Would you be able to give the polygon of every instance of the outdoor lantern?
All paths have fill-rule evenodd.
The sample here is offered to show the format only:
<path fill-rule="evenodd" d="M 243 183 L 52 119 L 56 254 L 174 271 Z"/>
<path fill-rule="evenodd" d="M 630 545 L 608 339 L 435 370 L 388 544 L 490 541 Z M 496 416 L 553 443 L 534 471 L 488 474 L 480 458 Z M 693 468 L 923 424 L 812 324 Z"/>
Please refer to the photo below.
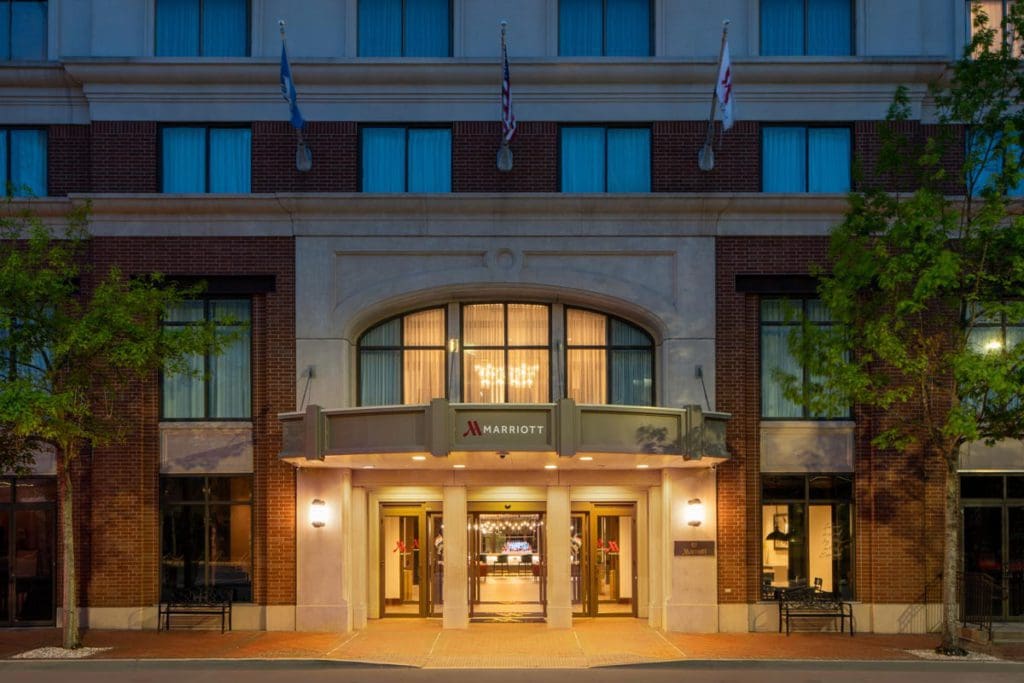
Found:
<path fill-rule="evenodd" d="M 325 501 L 321 499 L 315 499 L 311 502 L 309 515 L 312 526 L 316 528 L 320 528 L 326 526 L 327 516 L 327 509 Z"/>
<path fill-rule="evenodd" d="M 696 527 L 700 526 L 705 521 L 705 506 L 699 498 L 695 498 L 688 501 L 685 514 L 685 518 L 688 525 Z"/>

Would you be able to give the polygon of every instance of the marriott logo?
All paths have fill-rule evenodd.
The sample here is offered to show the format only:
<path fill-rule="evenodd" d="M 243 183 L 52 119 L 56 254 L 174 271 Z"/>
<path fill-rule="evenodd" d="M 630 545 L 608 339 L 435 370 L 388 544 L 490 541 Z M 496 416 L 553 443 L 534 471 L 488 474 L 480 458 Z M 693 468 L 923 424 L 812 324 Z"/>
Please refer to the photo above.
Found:
<path fill-rule="evenodd" d="M 530 425 L 500 424 L 492 425 L 486 424 L 482 425 L 476 420 L 467 420 L 467 428 L 461 437 L 491 435 L 513 435 L 536 434 L 544 434 L 545 425 Z"/>

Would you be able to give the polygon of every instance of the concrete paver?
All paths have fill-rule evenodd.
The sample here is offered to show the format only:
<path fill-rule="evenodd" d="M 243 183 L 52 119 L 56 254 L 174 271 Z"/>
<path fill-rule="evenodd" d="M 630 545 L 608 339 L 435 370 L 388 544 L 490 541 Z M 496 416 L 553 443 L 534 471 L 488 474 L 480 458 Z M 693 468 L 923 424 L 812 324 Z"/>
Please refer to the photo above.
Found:
<path fill-rule="evenodd" d="M 939 642 L 936 635 L 891 635 L 859 634 L 854 638 L 838 633 L 795 633 L 790 636 L 770 633 L 702 634 L 665 633 L 650 627 L 644 619 L 616 618 L 577 619 L 571 629 L 549 629 L 545 624 L 529 623 L 513 624 L 493 623 L 473 624 L 467 629 L 443 630 L 440 620 L 392 619 L 371 621 L 365 629 L 349 633 L 300 633 L 292 632 L 175 630 L 170 632 L 86 630 L 82 635 L 85 646 L 111 648 L 99 656 L 106 659 L 263 659 L 326 660 L 432 668 L 584 668 L 609 665 L 712 660 L 808 660 L 889 661 L 917 659 L 909 650 L 930 650 Z M 61 639 L 59 629 L 0 629 L 0 660 L 43 646 L 59 646 Z"/>

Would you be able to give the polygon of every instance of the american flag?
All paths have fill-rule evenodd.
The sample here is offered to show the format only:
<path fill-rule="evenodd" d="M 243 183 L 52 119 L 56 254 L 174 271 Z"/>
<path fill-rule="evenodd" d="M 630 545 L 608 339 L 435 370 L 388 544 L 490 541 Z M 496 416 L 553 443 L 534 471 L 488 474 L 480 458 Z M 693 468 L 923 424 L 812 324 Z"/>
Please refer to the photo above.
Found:
<path fill-rule="evenodd" d="M 503 135 L 503 139 L 506 144 L 511 142 L 515 134 L 517 124 L 512 109 L 512 104 L 510 82 L 510 75 L 506 44 L 503 29 L 502 34 L 502 52 L 503 60 L 502 83 L 501 106 L 501 119 Z"/>

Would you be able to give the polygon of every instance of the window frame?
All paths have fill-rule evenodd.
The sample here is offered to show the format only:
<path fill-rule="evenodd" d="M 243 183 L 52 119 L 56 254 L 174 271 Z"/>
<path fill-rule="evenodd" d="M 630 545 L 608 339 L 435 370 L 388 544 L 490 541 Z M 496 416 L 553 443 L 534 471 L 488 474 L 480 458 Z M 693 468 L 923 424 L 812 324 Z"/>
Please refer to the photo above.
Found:
<path fill-rule="evenodd" d="M 849 421 L 853 419 L 853 406 L 847 406 L 846 415 L 820 416 L 811 416 L 806 405 L 798 404 L 801 410 L 801 416 L 766 416 L 765 411 L 765 397 L 763 375 L 765 362 L 763 341 L 765 327 L 779 327 L 794 328 L 802 326 L 807 318 L 807 307 L 809 302 L 821 300 L 816 294 L 788 294 L 784 295 L 763 295 L 758 298 L 758 353 L 759 417 L 760 421 L 791 421 L 814 422 Z M 764 321 L 763 303 L 771 300 L 786 301 L 791 307 L 798 300 L 800 304 L 800 320 Z M 805 393 L 811 380 L 806 365 L 801 364 L 801 384 Z M 831 327 L 836 324 L 832 319 L 828 321 L 810 321 L 817 326 Z"/>
<path fill-rule="evenodd" d="M 6 5 L 7 17 L 8 21 L 7 28 L 7 43 L 8 49 L 6 55 L 0 55 L 0 61 L 4 62 L 21 61 L 38 61 L 34 59 L 13 56 L 14 36 L 14 2 L 33 2 L 46 5 L 43 27 L 41 48 L 42 56 L 41 61 L 49 61 L 49 42 L 50 4 L 49 0 L 0 0 L 1 4 Z M 5 10 L 0 6 L 0 12 Z"/>
<path fill-rule="evenodd" d="M 450 194 L 454 185 L 454 179 L 453 174 L 454 166 L 453 162 L 455 153 L 453 129 L 452 124 L 443 124 L 439 125 L 425 122 L 407 124 L 397 123 L 366 123 L 358 125 L 358 159 L 357 168 L 359 193 L 380 194 Z M 364 163 L 365 157 L 363 131 L 367 129 L 383 129 L 386 128 L 404 130 L 403 162 L 404 174 L 403 189 L 399 192 L 368 191 L 364 189 Z M 449 190 L 445 192 L 434 193 L 428 192 L 410 192 L 409 187 L 410 182 L 409 155 L 409 146 L 410 134 L 411 130 L 444 130 L 449 132 Z"/>
<path fill-rule="evenodd" d="M 593 58 L 597 57 L 604 58 L 608 57 L 608 7 L 607 0 L 601 0 L 601 14 L 602 18 L 601 31 L 601 55 L 575 55 L 563 53 L 561 39 L 561 1 L 559 0 L 557 10 L 558 15 L 557 20 L 558 41 L 557 52 L 557 57 L 580 58 Z M 632 55 L 613 55 L 612 58 L 623 58 L 650 57 L 655 55 L 655 1 L 647 0 L 648 8 L 648 26 L 647 53 Z"/>
<path fill-rule="evenodd" d="M 238 58 L 247 58 L 252 57 L 252 23 L 253 19 L 252 0 L 243 0 L 246 8 L 246 22 L 245 31 L 246 41 L 244 54 L 231 56 L 217 56 L 211 57 L 203 54 L 203 35 L 204 28 L 203 7 L 206 0 L 197 0 L 198 4 L 197 47 L 197 54 L 191 55 L 160 55 L 158 42 L 159 30 L 157 25 L 158 21 L 158 5 L 161 0 L 154 0 L 153 7 L 153 56 L 162 59 L 186 58 L 190 57 L 215 59 Z"/>
<path fill-rule="evenodd" d="M 650 373 L 651 379 L 650 404 L 640 404 L 651 408 L 656 405 L 657 389 L 656 362 L 654 337 L 644 328 L 629 320 L 598 310 L 579 306 L 563 305 L 563 336 L 562 364 L 565 374 L 563 381 L 563 397 L 568 398 L 569 381 L 568 372 L 569 349 L 605 350 L 605 372 L 606 380 L 604 405 L 639 405 L 637 404 L 613 404 L 611 400 L 613 391 L 612 379 L 612 351 L 621 350 L 641 350 L 650 352 Z M 576 344 L 570 345 L 568 341 L 568 319 L 570 309 L 605 316 L 605 346 Z M 615 345 L 611 344 L 613 320 L 642 332 L 650 342 L 649 346 L 629 345 Z"/>
<path fill-rule="evenodd" d="M 2 188 L 2 197 L 25 197 L 32 198 L 49 197 L 49 172 L 50 168 L 49 159 L 49 127 L 40 126 L 3 125 L 0 128 L 0 133 L 5 137 L 6 153 L 3 161 L 7 179 L 6 187 Z M 43 194 L 31 194 L 23 195 L 15 194 L 12 190 L 19 185 L 12 179 L 12 138 L 11 133 L 16 130 L 33 131 L 42 133 L 42 158 L 44 166 L 44 181 Z"/>
<path fill-rule="evenodd" d="M 404 356 L 406 350 L 442 350 L 446 355 L 443 371 L 444 375 L 444 398 L 448 400 L 450 392 L 451 361 L 446 357 L 449 352 L 447 344 L 448 330 L 448 306 L 443 305 L 427 306 L 404 312 L 376 322 L 361 333 L 357 339 L 356 350 L 356 388 L 357 406 L 362 407 L 378 407 L 363 403 L 363 350 L 386 351 L 399 351 L 402 355 L 402 361 L 399 366 L 399 374 L 398 381 L 400 392 L 400 405 L 405 405 L 405 369 Z M 441 310 L 443 314 L 444 336 L 447 342 L 441 346 L 405 345 L 405 339 L 404 318 L 415 314 L 434 310 Z M 364 346 L 363 340 L 367 334 L 395 320 L 403 321 L 399 324 L 400 346 Z"/>
<path fill-rule="evenodd" d="M 471 350 L 490 351 L 502 351 L 504 369 L 509 367 L 509 350 L 519 351 L 524 350 L 546 350 L 548 363 L 548 380 L 547 403 L 553 402 L 554 393 L 553 354 L 554 333 L 551 303 L 525 300 L 488 300 L 459 302 L 459 339 L 460 381 L 459 388 L 461 398 L 465 400 L 466 381 L 465 340 L 465 309 L 470 306 L 499 304 L 503 306 L 503 346 L 485 346 L 475 345 L 470 347 Z M 526 305 L 543 306 L 547 311 L 548 344 L 546 346 L 536 345 L 525 346 L 521 345 L 513 346 L 509 344 L 509 322 L 508 309 L 509 305 Z M 503 401 L 492 405 L 509 405 L 509 382 L 503 382 Z"/>
<path fill-rule="evenodd" d="M 454 0 L 448 0 L 447 5 L 448 43 L 446 56 L 430 57 L 409 57 L 406 53 L 407 49 L 405 32 L 406 12 L 406 0 L 401 0 L 401 24 L 399 28 L 400 42 L 400 54 L 384 56 L 365 56 L 361 54 L 363 39 L 359 29 L 360 25 L 361 4 L 365 0 L 357 0 L 356 5 L 356 56 L 361 59 L 393 59 L 398 58 L 429 59 L 437 59 L 452 58 L 454 54 Z"/>
<path fill-rule="evenodd" d="M 653 127 L 651 123 L 633 122 L 611 123 L 581 122 L 579 123 L 563 123 L 558 125 L 558 140 L 557 169 L 559 188 L 557 193 L 568 193 L 563 188 L 563 170 L 565 161 L 563 151 L 563 130 L 573 128 L 602 129 L 604 133 L 603 189 L 598 191 L 588 192 L 572 192 L 568 194 L 651 194 L 654 181 Z M 648 189 L 631 192 L 609 192 L 608 187 L 608 130 L 636 130 L 639 129 L 648 131 Z"/>
<path fill-rule="evenodd" d="M 760 180 L 760 193 L 765 194 L 835 194 L 829 193 L 810 192 L 809 188 L 810 184 L 810 157 L 808 132 L 813 129 L 845 130 L 849 131 L 849 165 L 850 187 L 842 193 L 847 194 L 855 190 L 855 186 L 853 174 L 854 151 L 856 147 L 855 132 L 853 123 L 811 122 L 773 122 L 769 124 L 759 125 Z M 765 149 L 765 131 L 772 128 L 802 128 L 804 132 L 804 142 L 803 146 L 804 166 L 803 190 L 798 191 L 770 192 L 765 191 L 765 164 L 766 160 Z"/>
<path fill-rule="evenodd" d="M 165 369 L 161 368 L 159 375 L 159 422 L 253 422 L 254 418 L 253 402 L 255 398 L 253 364 L 253 340 L 252 327 L 254 303 L 254 297 L 243 295 L 212 295 L 194 298 L 188 301 L 204 301 L 204 316 L 202 321 L 168 323 L 165 319 L 161 318 L 161 327 L 185 327 L 191 324 L 205 324 L 211 322 L 211 301 L 246 301 L 249 306 L 249 319 L 245 325 L 232 325 L 233 328 L 248 327 L 249 400 L 248 405 L 248 417 L 219 417 L 210 415 L 212 399 L 211 390 L 212 371 L 209 369 L 212 355 L 208 350 L 203 355 L 203 367 L 201 379 L 203 383 L 203 415 L 198 417 L 166 417 L 164 411 L 164 383 L 166 379 Z"/>
<path fill-rule="evenodd" d="M 245 604 L 255 604 L 255 598 L 253 594 L 255 569 L 254 552 L 256 536 L 256 489 L 254 472 L 221 474 L 215 473 L 192 474 L 170 473 L 160 473 L 159 478 L 158 512 L 159 518 L 159 592 L 162 600 L 166 598 L 163 573 L 164 557 L 164 523 L 166 511 L 165 506 L 198 507 L 203 508 L 204 534 L 203 544 L 204 552 L 201 562 L 205 565 L 210 563 L 209 554 L 210 506 L 221 506 L 230 508 L 235 505 L 246 504 L 250 509 L 249 544 L 248 562 L 249 572 L 249 600 L 239 600 L 232 597 L 234 602 Z M 232 499 L 225 501 L 211 501 L 209 479 L 235 479 L 246 477 L 249 481 L 249 499 Z M 166 500 L 164 494 L 165 480 L 203 479 L 203 500 Z M 203 588 L 216 587 L 204 583 Z"/>
<path fill-rule="evenodd" d="M 807 54 L 808 37 L 812 34 L 807 20 L 809 4 L 812 0 L 803 0 L 803 50 L 800 54 L 766 55 L 764 51 L 764 32 L 762 28 L 762 14 L 763 8 L 761 2 L 758 3 L 758 15 L 757 19 L 758 35 L 758 56 L 773 58 L 782 57 L 811 57 L 815 58 L 826 57 L 844 57 L 857 55 L 857 25 L 856 18 L 857 0 L 849 0 L 850 21 L 850 51 L 846 54 L 822 55 L 811 55 Z"/>
<path fill-rule="evenodd" d="M 158 147 L 157 154 L 159 161 L 157 181 L 161 194 L 252 194 L 252 172 L 253 168 L 252 129 L 252 123 L 237 123 L 229 122 L 212 124 L 208 123 L 198 123 L 176 122 L 161 124 L 159 128 Z M 167 192 L 164 188 L 165 173 L 164 162 L 165 140 L 164 131 L 178 128 L 200 128 L 204 130 L 204 191 L 197 193 L 181 193 Z M 211 151 L 210 136 L 212 130 L 248 130 L 250 134 L 249 159 L 249 189 L 242 193 L 229 193 L 211 192 L 210 187 L 210 157 Z"/>
<path fill-rule="evenodd" d="M 848 584 L 850 596 L 843 599 L 856 599 L 857 591 L 856 571 L 857 567 L 857 554 L 856 531 L 857 524 L 856 507 L 856 475 L 852 472 L 773 472 L 760 474 L 759 494 L 762 520 L 764 507 L 775 506 L 804 505 L 805 519 L 809 520 L 811 505 L 848 505 L 850 534 L 849 545 L 849 579 Z M 811 480 L 817 477 L 848 478 L 850 486 L 850 496 L 848 500 L 841 497 L 831 497 L 811 498 Z M 800 477 L 803 481 L 803 498 L 784 497 L 765 497 L 765 479 L 771 477 Z M 807 551 L 804 558 L 805 565 L 800 569 L 807 574 L 807 585 L 812 586 L 813 577 L 810 576 L 810 535 L 806 524 L 804 529 Z M 763 548 L 768 533 L 761 524 L 759 538 Z M 833 553 L 833 572 L 837 561 Z M 837 590 L 836 582 L 833 578 L 833 589 Z"/>

